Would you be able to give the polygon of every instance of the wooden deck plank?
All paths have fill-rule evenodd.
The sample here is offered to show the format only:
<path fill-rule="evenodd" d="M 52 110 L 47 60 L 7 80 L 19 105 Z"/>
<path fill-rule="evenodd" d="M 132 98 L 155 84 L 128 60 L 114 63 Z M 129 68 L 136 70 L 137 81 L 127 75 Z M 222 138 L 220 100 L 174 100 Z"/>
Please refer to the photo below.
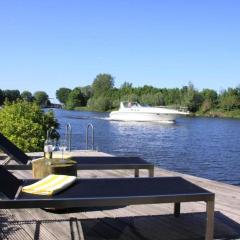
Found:
<path fill-rule="evenodd" d="M 91 211 L 83 209 L 79 212 L 67 212 L 62 214 L 50 213 L 40 209 L 0 210 L 0 222 L 1 226 L 8 226 L 9 230 L 17 228 L 17 231 L 7 231 L 7 228 L 1 228 L 0 232 L 0 236 L 9 239 L 45 239 L 49 240 L 64 239 L 84 239 L 88 240 L 103 239 L 140 239 L 145 240 L 150 239 L 185 240 L 202 239 L 205 232 L 206 204 L 202 202 L 181 204 L 181 215 L 178 219 L 173 216 L 173 204 L 154 204 L 122 207 L 113 209 L 92 209 Z M 155 168 L 155 176 L 181 176 L 190 181 L 204 188 L 216 193 L 215 218 L 215 239 L 240 239 L 240 187 L 226 184 L 193 176 L 174 172 L 159 168 Z M 134 172 L 130 170 L 117 170 L 85 171 L 80 170 L 77 175 L 82 178 L 119 177 L 133 177 Z M 20 178 L 32 178 L 31 171 L 14 171 L 14 174 Z M 148 176 L 147 170 L 140 170 L 140 176 Z M 1 217 L 5 215 L 7 214 L 7 218 Z M 92 154 L 87 151 L 88 156 Z"/>
<path fill-rule="evenodd" d="M 16 224 L 18 221 L 18 224 L 23 226 L 26 231 L 27 231 L 29 235 L 33 237 L 33 239 L 40 239 L 53 240 L 57 240 L 58 238 L 54 235 L 56 234 L 51 233 L 50 228 L 49 229 L 43 226 L 42 223 L 41 218 L 36 218 L 38 219 L 33 218 L 31 213 L 29 210 L 21 209 L 16 209 L 18 210 L 14 210 L 14 217 Z"/>
<path fill-rule="evenodd" d="M 6 209 L 7 210 L 1 210 L 0 225 L 2 227 L 0 227 L 2 234 L 1 238 L 0 239 L 13 239 L 20 240 L 24 239 L 29 240 L 33 240 L 32 232 L 30 235 L 26 230 L 22 224 L 15 221 L 15 217 L 14 219 L 15 214 L 13 215 L 10 210 Z"/>

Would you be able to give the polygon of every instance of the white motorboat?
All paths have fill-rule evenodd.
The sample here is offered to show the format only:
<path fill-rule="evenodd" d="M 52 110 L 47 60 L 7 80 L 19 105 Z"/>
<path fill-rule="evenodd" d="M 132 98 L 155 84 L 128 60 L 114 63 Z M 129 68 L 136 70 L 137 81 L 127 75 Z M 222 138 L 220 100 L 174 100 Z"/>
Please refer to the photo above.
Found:
<path fill-rule="evenodd" d="M 179 111 L 177 110 L 164 107 L 155 107 L 143 106 L 138 103 L 134 102 L 133 103 L 129 102 L 120 102 L 120 107 L 118 111 L 112 111 L 110 114 L 110 118 L 111 120 L 124 121 L 144 121 L 165 122 L 174 122 L 178 116 L 183 115 L 187 115 L 190 113 L 188 112 Z"/>

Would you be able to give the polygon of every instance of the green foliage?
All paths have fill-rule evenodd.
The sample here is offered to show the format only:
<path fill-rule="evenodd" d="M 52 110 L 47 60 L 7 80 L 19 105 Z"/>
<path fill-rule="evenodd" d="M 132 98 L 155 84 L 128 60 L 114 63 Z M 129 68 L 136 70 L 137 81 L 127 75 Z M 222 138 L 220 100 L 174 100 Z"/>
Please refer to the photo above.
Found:
<path fill-rule="evenodd" d="M 239 109 L 240 107 L 240 89 L 238 88 L 234 89 L 232 88 L 228 88 L 228 90 L 223 91 L 221 95 L 220 96 L 220 106 L 225 110 L 230 111 L 235 109 Z"/>
<path fill-rule="evenodd" d="M 114 99 L 112 102 L 112 108 L 114 109 L 118 109 L 120 105 L 120 100 L 118 99 Z M 109 110 L 109 109 L 108 108 L 108 110 Z"/>
<path fill-rule="evenodd" d="M 202 92 L 203 98 L 209 100 L 214 104 L 216 104 L 218 99 L 218 97 L 217 92 L 211 89 L 203 89 Z"/>
<path fill-rule="evenodd" d="M 16 101 L 16 100 L 20 99 L 21 95 L 20 96 L 20 91 L 18 90 L 5 90 L 4 93 L 4 98 L 8 100 L 10 102 Z"/>
<path fill-rule="evenodd" d="M 212 104 L 210 100 L 206 99 L 205 99 L 202 104 L 200 108 L 200 112 L 205 113 L 209 111 L 212 107 Z"/>
<path fill-rule="evenodd" d="M 90 98 L 88 102 L 88 107 L 91 109 L 98 111 L 106 111 L 112 108 L 112 103 L 110 98 L 105 96 L 101 96 L 97 98 Z"/>
<path fill-rule="evenodd" d="M 43 112 L 37 104 L 19 100 L 14 103 L 5 103 L 4 108 L 0 112 L 0 131 L 8 138 L 20 148 L 24 151 L 27 152 L 42 151 L 44 142 L 46 135 L 47 130 L 51 128 L 58 128 L 58 123 L 54 116 L 53 112 Z M 59 136 L 57 132 L 55 132 L 55 137 Z"/>
<path fill-rule="evenodd" d="M 31 92 L 27 91 L 23 91 L 21 94 L 21 99 L 28 102 L 32 102 L 33 101 L 33 97 Z"/>
<path fill-rule="evenodd" d="M 0 89 L 0 106 L 2 106 L 4 102 L 5 98 L 4 92 Z"/>
<path fill-rule="evenodd" d="M 120 91 L 122 96 L 125 95 L 131 95 L 133 91 L 133 89 L 132 84 L 128 82 L 124 82 L 121 86 L 119 90 Z"/>
<path fill-rule="evenodd" d="M 140 103 L 142 104 L 146 104 L 152 106 L 160 106 L 164 105 L 164 101 L 163 96 L 161 92 L 157 92 L 159 93 L 151 94 L 144 94 L 141 96 Z"/>
<path fill-rule="evenodd" d="M 92 86 L 87 86 L 79 88 L 78 92 L 68 97 L 67 104 L 67 109 L 76 109 L 74 108 L 83 109 L 102 111 L 106 111 L 118 108 L 120 104 L 120 101 L 140 102 L 142 104 L 147 104 L 151 106 L 165 106 L 163 105 L 178 107 L 183 107 L 193 113 L 209 114 L 209 113 L 218 110 L 217 115 L 221 115 L 220 111 L 233 111 L 238 114 L 240 107 L 240 87 L 228 89 L 219 94 L 215 90 L 209 89 L 204 89 L 201 91 L 197 90 L 191 82 L 188 85 L 181 88 L 157 88 L 149 85 L 145 85 L 142 87 L 133 87 L 132 83 L 126 82 L 123 83 L 120 88 L 114 88 L 114 78 L 109 74 L 98 74 L 94 80 Z M 229 112 L 228 116 L 231 116 Z"/>
<path fill-rule="evenodd" d="M 34 93 L 34 98 L 36 102 L 39 106 L 44 107 L 48 106 L 49 102 L 49 98 L 46 92 L 42 91 L 38 91 Z"/>
<path fill-rule="evenodd" d="M 122 96 L 121 99 L 121 101 L 124 101 L 137 102 L 139 101 L 139 96 L 136 94 L 132 93 L 131 95 Z"/>
<path fill-rule="evenodd" d="M 84 107 L 87 103 L 88 99 L 90 99 L 93 95 L 93 91 L 91 86 L 89 84 L 88 86 L 82 87 L 80 89 L 83 95 L 84 99 Z"/>
<path fill-rule="evenodd" d="M 65 104 L 66 104 L 70 93 L 71 93 L 72 90 L 68 88 L 61 88 L 57 90 L 56 93 L 56 97 L 59 101 L 60 103 Z"/>
<path fill-rule="evenodd" d="M 80 88 L 78 87 L 76 88 L 74 88 L 70 93 L 67 100 L 66 104 L 66 108 L 70 110 L 73 110 L 74 108 L 84 106 L 85 102 L 84 95 L 82 93 Z"/>
<path fill-rule="evenodd" d="M 94 80 L 93 85 L 92 83 L 93 95 L 96 97 L 103 96 L 107 96 L 109 93 L 112 88 L 113 90 L 114 85 L 114 81 L 113 77 L 109 74 L 98 74 Z"/>
<path fill-rule="evenodd" d="M 202 104 L 200 108 L 200 112 L 205 113 L 206 113 L 217 106 L 218 99 L 218 95 L 216 91 L 209 89 L 203 89 L 201 93 L 203 100 Z"/>
<path fill-rule="evenodd" d="M 183 96 L 184 96 L 183 102 L 186 107 L 187 105 L 188 110 L 192 112 L 194 112 L 198 111 L 203 101 L 202 95 L 195 89 L 192 83 L 189 83 L 189 84 L 186 89 L 185 86 L 183 92 L 184 92 Z"/>

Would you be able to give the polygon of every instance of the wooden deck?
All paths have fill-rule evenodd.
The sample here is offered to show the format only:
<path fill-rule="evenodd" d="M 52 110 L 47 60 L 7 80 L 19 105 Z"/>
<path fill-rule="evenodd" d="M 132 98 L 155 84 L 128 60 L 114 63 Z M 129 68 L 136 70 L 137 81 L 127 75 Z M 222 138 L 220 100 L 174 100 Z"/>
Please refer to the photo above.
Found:
<path fill-rule="evenodd" d="M 82 209 L 77 212 L 52 213 L 39 209 L 0 210 L 0 239 L 32 239 L 36 240 L 41 239 L 47 240 L 68 239 L 74 240 L 81 239 L 89 240 L 102 239 L 122 239 L 131 240 L 135 239 L 146 240 L 185 240 L 204 239 L 206 218 L 205 209 L 205 203 L 200 202 L 196 203 L 182 203 L 180 219 L 173 216 L 173 204 L 161 204 L 130 206 L 112 209 Z M 155 176 L 181 176 L 194 183 L 216 193 L 215 218 L 215 228 L 214 239 L 240 239 L 240 188 L 238 187 L 225 184 L 209 180 L 156 168 L 155 171 Z M 133 171 L 120 170 L 106 171 L 78 171 L 79 177 L 89 177 L 93 178 L 102 177 L 126 177 L 133 176 Z M 20 178 L 31 178 L 31 171 L 15 171 L 14 174 Z M 147 176 L 147 171 L 141 170 L 139 176 Z M 81 154 L 90 155 L 94 154 L 103 155 L 103 153 L 96 153 L 86 152 Z"/>

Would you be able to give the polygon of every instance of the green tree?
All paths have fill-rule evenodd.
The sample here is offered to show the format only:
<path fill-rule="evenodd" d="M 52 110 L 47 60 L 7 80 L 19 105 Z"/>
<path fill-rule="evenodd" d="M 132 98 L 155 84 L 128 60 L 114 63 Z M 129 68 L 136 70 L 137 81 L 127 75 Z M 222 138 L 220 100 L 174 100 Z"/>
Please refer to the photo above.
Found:
<path fill-rule="evenodd" d="M 66 104 L 66 108 L 70 110 L 72 110 L 77 107 L 84 106 L 84 101 L 85 103 L 84 97 L 82 93 L 80 88 L 78 87 L 76 88 L 74 88 L 70 93 L 68 97 L 67 103 Z"/>
<path fill-rule="evenodd" d="M 140 103 L 144 105 L 148 105 L 152 106 L 156 105 L 156 102 L 152 94 L 143 94 L 142 96 L 141 94 Z"/>
<path fill-rule="evenodd" d="M 121 97 L 121 101 L 137 102 L 139 101 L 139 96 L 133 93 L 134 94 L 123 96 Z"/>
<path fill-rule="evenodd" d="M 203 89 L 202 92 L 203 97 L 206 99 L 208 99 L 212 101 L 212 102 L 216 102 L 218 97 L 218 95 L 216 91 L 211 89 Z"/>
<path fill-rule="evenodd" d="M 6 99 L 10 102 L 16 101 L 21 98 L 21 96 L 19 90 L 5 90 L 4 93 L 5 99 Z"/>
<path fill-rule="evenodd" d="M 114 78 L 109 74 L 100 74 L 96 76 L 92 85 L 93 93 L 94 97 L 104 96 L 108 95 L 111 89 L 113 89 L 114 85 Z"/>
<path fill-rule="evenodd" d="M 42 151 L 47 130 L 51 128 L 58 128 L 58 123 L 54 116 L 53 112 L 43 112 L 37 104 L 19 100 L 14 103 L 7 102 L 3 108 L 0 112 L 0 131 L 21 149 L 26 152 Z"/>
<path fill-rule="evenodd" d="M 203 102 L 203 98 L 201 94 L 195 89 L 193 84 L 190 82 L 187 88 L 184 87 L 184 103 L 187 107 L 189 111 L 194 112 L 198 111 L 200 107 Z"/>
<path fill-rule="evenodd" d="M 84 99 L 84 106 L 88 105 L 87 104 L 88 99 L 90 99 L 93 95 L 92 87 L 89 85 L 88 86 L 82 87 L 80 89 L 83 95 Z"/>
<path fill-rule="evenodd" d="M 222 92 L 220 96 L 220 107 L 224 109 L 224 110 L 231 111 L 229 110 L 239 109 L 240 107 L 240 92 L 239 88 L 228 88 L 228 89 Z"/>
<path fill-rule="evenodd" d="M 42 91 L 38 91 L 34 93 L 34 97 L 35 101 L 39 106 L 44 107 L 48 106 L 48 105 L 49 98 L 46 92 Z"/>
<path fill-rule="evenodd" d="M 132 94 L 133 89 L 132 84 L 133 83 L 125 82 L 121 85 L 120 89 L 121 95 L 128 95 Z"/>
<path fill-rule="evenodd" d="M 90 98 L 88 102 L 88 107 L 94 110 L 101 111 L 106 111 L 112 108 L 112 102 L 110 98 L 105 96 L 101 96 L 97 98 Z"/>
<path fill-rule="evenodd" d="M 161 92 L 158 92 L 153 95 L 154 101 L 154 105 L 157 106 L 161 106 L 165 105 L 165 103 L 163 95 Z"/>
<path fill-rule="evenodd" d="M 201 110 L 202 112 L 206 112 L 214 108 L 215 107 L 216 107 L 218 99 L 218 95 L 217 92 L 211 89 L 203 89 L 201 93 L 201 94 L 203 98 L 203 102 L 201 106 Z"/>
<path fill-rule="evenodd" d="M 32 102 L 33 101 L 33 97 L 31 92 L 27 91 L 23 91 L 21 94 L 21 99 L 25 100 L 23 101 Z"/>
<path fill-rule="evenodd" d="M 4 93 L 5 92 L 0 89 L 0 106 L 2 106 L 4 102 L 5 98 Z"/>
<path fill-rule="evenodd" d="M 56 97 L 59 101 L 60 103 L 65 104 L 66 104 L 70 93 L 71 93 L 72 90 L 68 88 L 61 88 L 57 90 L 56 93 Z"/>

